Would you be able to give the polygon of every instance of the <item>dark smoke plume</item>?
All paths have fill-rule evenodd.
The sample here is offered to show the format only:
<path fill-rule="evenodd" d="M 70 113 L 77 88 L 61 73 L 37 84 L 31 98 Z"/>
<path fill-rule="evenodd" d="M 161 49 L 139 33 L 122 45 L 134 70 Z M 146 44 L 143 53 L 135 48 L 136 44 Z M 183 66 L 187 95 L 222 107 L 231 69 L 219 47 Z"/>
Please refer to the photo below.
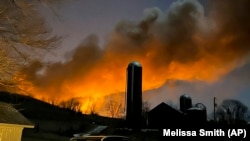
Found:
<path fill-rule="evenodd" d="M 27 80 L 34 83 L 34 87 L 40 90 L 49 91 L 46 95 L 51 96 L 51 95 L 64 96 L 68 94 L 72 90 L 71 86 L 80 85 L 86 90 L 90 84 L 102 87 L 106 87 L 106 81 L 115 90 L 108 93 L 123 92 L 125 85 L 125 72 L 126 66 L 130 61 L 135 60 L 141 61 L 144 69 L 143 75 L 145 90 L 157 88 L 165 84 L 168 80 L 201 81 L 210 82 L 216 81 L 226 75 L 239 66 L 245 63 L 250 51 L 250 44 L 249 40 L 250 34 L 250 18 L 249 14 L 250 8 L 250 0 L 244 0 L 239 1 L 231 0 L 225 0 L 209 1 L 205 12 L 203 6 L 197 0 L 184 0 L 182 1 L 176 1 L 171 4 L 168 11 L 164 12 L 157 8 L 145 11 L 147 15 L 140 21 L 122 21 L 118 23 L 111 34 L 109 39 L 103 47 L 99 47 L 96 37 L 92 36 L 85 39 L 72 53 L 72 58 L 66 62 L 62 63 L 60 62 L 49 65 L 43 75 L 37 76 L 28 74 Z M 89 95 L 85 93 L 72 94 L 72 95 L 85 97 Z M 24 69 L 24 74 L 27 74 L 28 69 Z M 89 76 L 95 77 L 90 81 Z"/>

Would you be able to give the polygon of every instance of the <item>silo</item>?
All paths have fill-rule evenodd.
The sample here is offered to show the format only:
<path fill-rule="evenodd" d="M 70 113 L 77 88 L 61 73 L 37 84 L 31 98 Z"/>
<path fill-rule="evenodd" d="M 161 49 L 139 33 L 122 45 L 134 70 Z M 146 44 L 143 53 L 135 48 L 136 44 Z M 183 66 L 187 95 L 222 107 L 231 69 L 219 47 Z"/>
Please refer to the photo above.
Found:
<path fill-rule="evenodd" d="M 186 94 L 182 95 L 180 97 L 180 111 L 183 111 L 181 112 L 186 113 L 187 109 L 191 108 L 192 106 L 192 100 L 190 96 Z"/>
<path fill-rule="evenodd" d="M 141 127 L 142 117 L 142 67 L 140 63 L 136 61 L 130 63 L 129 64 L 127 68 L 127 78 L 126 97 L 126 103 L 127 101 L 126 108 L 126 117 L 127 125 L 132 128 L 139 128 Z"/>
<path fill-rule="evenodd" d="M 198 103 L 193 107 L 188 109 L 187 112 L 187 116 L 189 123 L 197 125 L 201 125 L 205 123 L 206 123 L 207 119 L 207 115 L 206 108 L 202 103 Z"/>

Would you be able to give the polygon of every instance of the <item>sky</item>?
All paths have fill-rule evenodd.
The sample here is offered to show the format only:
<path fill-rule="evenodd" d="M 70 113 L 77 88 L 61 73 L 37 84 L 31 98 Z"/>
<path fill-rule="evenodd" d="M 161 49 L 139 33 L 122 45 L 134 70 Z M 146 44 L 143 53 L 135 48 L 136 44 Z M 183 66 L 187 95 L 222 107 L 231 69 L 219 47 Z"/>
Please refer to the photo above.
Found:
<path fill-rule="evenodd" d="M 136 1 L 130 0 L 125 1 L 115 0 L 109 0 L 104 2 L 100 2 L 95 0 L 75 0 L 71 1 L 66 1 L 60 4 L 60 6 L 54 6 L 52 11 L 50 8 L 46 8 L 42 11 L 46 17 L 47 21 L 52 28 L 55 34 L 65 37 L 61 46 L 60 50 L 66 51 L 71 50 L 78 45 L 80 41 L 87 37 L 88 35 L 93 34 L 97 35 L 100 43 L 105 43 L 109 35 L 117 24 L 118 23 L 124 20 L 132 21 L 137 22 L 145 16 L 144 12 L 148 9 L 157 8 L 163 9 L 163 11 L 167 11 L 169 4 L 175 0 L 160 1 L 162 0 L 140 0 Z"/>
<path fill-rule="evenodd" d="M 249 107 L 250 94 L 250 57 L 250 46 L 249 42 L 250 18 L 247 14 L 250 7 L 249 1 L 245 0 L 238 2 L 230 0 L 225 3 L 225 1 L 208 2 L 205 0 L 195 1 L 197 0 L 170 0 L 166 1 L 158 0 L 128 0 L 124 1 L 120 0 L 108 0 L 104 1 L 90 0 L 77 0 L 73 1 L 67 1 L 53 7 L 43 7 L 40 12 L 45 16 L 47 24 L 52 28 L 52 33 L 63 37 L 60 46 L 47 55 L 43 60 L 53 62 L 45 68 L 34 68 L 35 64 L 25 70 L 33 69 L 36 70 L 42 69 L 43 73 L 27 78 L 28 81 L 35 82 L 33 91 L 34 95 L 40 98 L 45 97 L 65 99 L 75 97 L 82 100 L 85 107 L 90 104 L 98 103 L 97 109 L 101 114 L 105 104 L 104 99 L 124 99 L 126 67 L 129 62 L 136 60 L 142 63 L 143 69 L 143 100 L 148 101 L 152 108 L 162 102 L 167 102 L 171 101 L 175 104 L 179 104 L 179 97 L 183 94 L 188 94 L 192 97 L 193 104 L 198 103 L 204 103 L 210 113 L 213 107 L 213 98 L 216 97 L 218 103 L 225 99 L 237 99 Z"/>

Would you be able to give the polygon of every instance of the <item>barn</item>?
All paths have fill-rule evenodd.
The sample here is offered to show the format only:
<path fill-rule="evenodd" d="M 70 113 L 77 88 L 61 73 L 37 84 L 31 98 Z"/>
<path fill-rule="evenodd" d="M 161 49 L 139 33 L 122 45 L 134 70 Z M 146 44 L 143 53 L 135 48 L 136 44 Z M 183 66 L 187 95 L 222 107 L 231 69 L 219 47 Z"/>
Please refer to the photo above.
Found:
<path fill-rule="evenodd" d="M 162 102 L 151 110 L 149 111 L 148 116 L 148 126 L 151 128 L 160 128 L 177 127 L 178 125 L 182 126 L 186 119 L 186 117 L 183 113 L 176 109 L 163 102 Z"/>

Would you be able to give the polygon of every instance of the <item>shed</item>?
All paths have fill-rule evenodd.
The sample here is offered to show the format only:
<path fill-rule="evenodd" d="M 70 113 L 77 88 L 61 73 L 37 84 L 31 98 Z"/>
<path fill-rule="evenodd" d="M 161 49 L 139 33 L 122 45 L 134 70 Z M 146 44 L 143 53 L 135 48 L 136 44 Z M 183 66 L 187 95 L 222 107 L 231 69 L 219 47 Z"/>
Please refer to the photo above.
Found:
<path fill-rule="evenodd" d="M 21 141 L 22 136 L 22 132 L 24 128 L 34 128 L 34 125 L 27 119 L 17 110 L 11 105 L 7 103 L 1 102 L 0 103 L 0 141 Z"/>

